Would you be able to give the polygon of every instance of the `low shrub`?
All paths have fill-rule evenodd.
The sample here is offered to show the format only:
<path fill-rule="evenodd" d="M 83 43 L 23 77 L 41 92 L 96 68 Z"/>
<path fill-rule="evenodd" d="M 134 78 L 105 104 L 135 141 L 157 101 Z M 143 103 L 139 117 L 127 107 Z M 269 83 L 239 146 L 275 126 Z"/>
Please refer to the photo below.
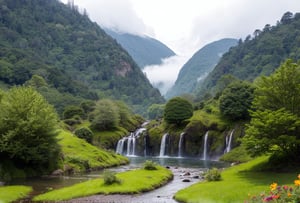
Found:
<path fill-rule="evenodd" d="M 154 162 L 150 160 L 146 160 L 143 166 L 143 169 L 148 170 L 157 170 L 156 163 L 154 163 Z"/>
<path fill-rule="evenodd" d="M 106 172 L 105 170 L 103 174 L 104 184 L 107 185 L 111 185 L 115 183 L 119 184 L 121 183 L 120 178 L 119 180 L 116 176 L 116 173 L 112 171 L 106 170 Z"/>
<path fill-rule="evenodd" d="M 75 130 L 74 134 L 78 137 L 85 140 L 89 143 L 93 142 L 92 141 L 93 136 L 93 132 L 88 128 L 87 127 L 84 127 L 80 128 L 76 130 Z"/>
<path fill-rule="evenodd" d="M 221 179 L 221 172 L 218 170 L 220 169 L 214 168 L 210 169 L 204 174 L 204 176 L 205 180 L 210 181 L 220 181 Z"/>

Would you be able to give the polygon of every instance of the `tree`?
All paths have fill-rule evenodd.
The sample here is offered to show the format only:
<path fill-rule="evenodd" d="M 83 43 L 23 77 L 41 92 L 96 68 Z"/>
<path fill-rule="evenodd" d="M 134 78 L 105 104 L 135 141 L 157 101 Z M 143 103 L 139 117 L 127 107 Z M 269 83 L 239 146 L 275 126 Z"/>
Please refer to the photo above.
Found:
<path fill-rule="evenodd" d="M 98 130 L 108 130 L 116 128 L 119 125 L 120 119 L 118 112 L 118 109 L 114 102 L 108 99 L 103 99 L 105 100 L 101 100 L 96 103 L 96 107 L 92 114 L 92 118 L 91 125 L 92 128 Z"/>
<path fill-rule="evenodd" d="M 294 114 L 300 116 L 300 63 L 293 63 L 292 60 L 288 60 L 279 67 L 273 74 L 268 77 L 261 77 L 261 79 L 257 81 L 256 85 L 257 87 L 255 91 L 255 96 L 253 102 L 253 106 L 255 109 L 262 110 L 267 109 L 272 110 L 276 110 L 284 108 Z"/>
<path fill-rule="evenodd" d="M 58 149 L 59 151 L 56 138 L 57 132 L 58 117 L 53 107 L 47 103 L 47 102 L 40 94 L 30 87 L 14 87 L 4 94 L 0 103 L 0 157 L 8 158 L 19 164 L 29 165 L 34 168 L 41 168 L 48 169 L 50 162 L 57 159 Z"/>
<path fill-rule="evenodd" d="M 165 105 L 163 104 L 152 104 L 148 109 L 147 111 L 149 119 L 155 119 L 162 118 L 163 116 L 164 109 Z"/>
<path fill-rule="evenodd" d="M 68 119 L 72 118 L 77 115 L 82 118 L 83 118 L 84 114 L 84 111 L 81 107 L 77 106 L 71 105 L 66 107 L 65 108 L 65 109 L 63 113 L 63 117 L 64 119 Z"/>
<path fill-rule="evenodd" d="M 277 71 L 268 77 L 263 77 L 256 83 L 257 87 L 254 93 L 254 98 L 252 108 L 255 110 L 251 112 L 252 119 L 248 126 L 247 124 L 246 134 L 243 139 L 243 143 L 250 152 L 257 155 L 268 152 L 272 152 L 274 156 L 279 154 L 277 153 L 286 154 L 295 154 L 299 153 L 300 141 L 299 131 L 300 123 L 299 115 L 300 111 L 300 65 L 292 62 L 291 60 L 288 60 L 278 68 Z"/>
<path fill-rule="evenodd" d="M 239 81 L 231 84 L 224 90 L 220 98 L 220 102 L 219 107 L 222 114 L 223 115 L 231 120 L 247 119 L 249 116 L 248 109 L 249 111 L 253 98 L 253 94 L 254 88 L 248 83 Z"/>
<path fill-rule="evenodd" d="M 191 117 L 193 114 L 193 107 L 191 103 L 185 99 L 180 97 L 175 97 L 171 99 L 167 102 L 167 103 L 164 110 L 164 118 L 167 123 L 172 124 L 180 125 L 182 121 L 187 119 Z"/>
<path fill-rule="evenodd" d="M 293 150 L 296 146 L 300 144 L 299 140 L 300 136 L 297 136 L 298 133 L 296 129 L 300 127 L 300 119 L 296 116 L 283 108 L 275 111 L 268 110 L 260 111 L 260 110 L 252 113 L 252 118 L 250 123 L 247 127 L 246 131 L 246 135 L 243 139 L 243 143 L 247 148 L 249 152 L 253 155 L 260 155 L 266 153 L 281 152 L 285 152 Z"/>

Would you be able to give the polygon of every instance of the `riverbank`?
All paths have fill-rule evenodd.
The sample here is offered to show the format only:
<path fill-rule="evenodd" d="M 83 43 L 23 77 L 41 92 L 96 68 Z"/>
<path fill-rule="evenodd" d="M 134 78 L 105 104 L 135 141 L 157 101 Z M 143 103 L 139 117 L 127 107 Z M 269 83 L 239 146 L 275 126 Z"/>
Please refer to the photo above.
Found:
<path fill-rule="evenodd" d="M 97 195 L 69 200 L 70 201 L 64 201 L 64 203 L 75 203 L 90 202 L 105 203 L 109 202 L 130 203 L 154 203 L 152 202 L 159 203 L 174 203 L 178 202 L 173 199 L 174 194 L 179 190 L 185 188 L 202 180 L 203 169 L 191 168 L 174 167 L 170 167 L 169 170 L 171 170 L 173 174 L 173 179 L 165 185 L 159 188 L 152 191 L 147 192 L 140 194 L 122 195 L 118 194 L 112 195 Z"/>
<path fill-rule="evenodd" d="M 292 183 L 299 172 L 289 173 L 261 172 L 255 170 L 258 166 L 268 161 L 268 157 L 261 157 L 252 161 L 225 169 L 222 173 L 222 180 L 215 182 L 202 182 L 191 186 L 185 189 L 178 191 L 175 196 L 175 199 L 180 202 L 198 203 L 202 202 L 209 203 L 238 203 L 243 202 L 252 195 L 258 195 L 265 191 L 267 192 L 271 183 L 275 182 L 281 185 L 288 185 Z"/>
<path fill-rule="evenodd" d="M 32 191 L 32 187 L 26 186 L 1 186 L 0 189 L 0 203 L 7 203 L 15 201 L 19 199 L 27 197 Z"/>
<path fill-rule="evenodd" d="M 171 171 L 161 166 L 157 166 L 157 170 L 152 170 L 138 169 L 120 173 L 116 174 L 116 177 L 122 182 L 109 185 L 105 185 L 103 178 L 96 179 L 73 185 L 73 186 L 68 187 L 56 190 L 37 196 L 32 199 L 35 201 L 60 201 L 72 199 L 80 197 L 89 196 L 97 194 L 136 194 L 148 191 L 153 190 L 165 184 L 170 181 L 174 177 Z"/>

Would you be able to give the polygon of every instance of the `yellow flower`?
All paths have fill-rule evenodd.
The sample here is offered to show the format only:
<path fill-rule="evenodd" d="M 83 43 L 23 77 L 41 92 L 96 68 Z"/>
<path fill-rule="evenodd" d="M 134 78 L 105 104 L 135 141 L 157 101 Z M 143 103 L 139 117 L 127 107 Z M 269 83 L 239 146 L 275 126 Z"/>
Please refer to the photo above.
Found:
<path fill-rule="evenodd" d="M 270 190 L 272 191 L 277 189 L 277 183 L 272 183 L 270 186 Z"/>
<path fill-rule="evenodd" d="M 295 186 L 300 186 L 300 180 L 295 180 L 294 182 Z"/>
<path fill-rule="evenodd" d="M 287 195 L 289 197 L 291 197 L 292 195 L 289 191 Z"/>

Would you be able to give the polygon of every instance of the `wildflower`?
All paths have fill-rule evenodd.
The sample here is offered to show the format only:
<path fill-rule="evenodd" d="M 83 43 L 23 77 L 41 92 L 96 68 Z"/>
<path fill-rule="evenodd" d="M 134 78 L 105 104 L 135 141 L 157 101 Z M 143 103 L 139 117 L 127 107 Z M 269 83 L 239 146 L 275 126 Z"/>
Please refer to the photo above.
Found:
<path fill-rule="evenodd" d="M 295 180 L 294 182 L 295 186 L 298 186 L 296 187 L 300 186 L 300 180 Z"/>
<path fill-rule="evenodd" d="M 289 188 L 287 185 L 284 185 L 283 188 L 286 192 Z"/>
<path fill-rule="evenodd" d="M 272 191 L 276 190 L 277 186 L 277 183 L 272 183 L 270 186 L 270 190 Z M 295 182 L 295 184 L 296 184 L 296 183 Z"/>
<path fill-rule="evenodd" d="M 287 194 L 288 197 L 291 197 L 292 195 L 289 191 Z"/>
<path fill-rule="evenodd" d="M 300 173 L 298 176 L 298 179 L 300 179 Z"/>
<path fill-rule="evenodd" d="M 263 201 L 265 202 L 268 202 L 273 200 L 273 196 L 269 196 L 265 198 L 264 199 Z"/>

